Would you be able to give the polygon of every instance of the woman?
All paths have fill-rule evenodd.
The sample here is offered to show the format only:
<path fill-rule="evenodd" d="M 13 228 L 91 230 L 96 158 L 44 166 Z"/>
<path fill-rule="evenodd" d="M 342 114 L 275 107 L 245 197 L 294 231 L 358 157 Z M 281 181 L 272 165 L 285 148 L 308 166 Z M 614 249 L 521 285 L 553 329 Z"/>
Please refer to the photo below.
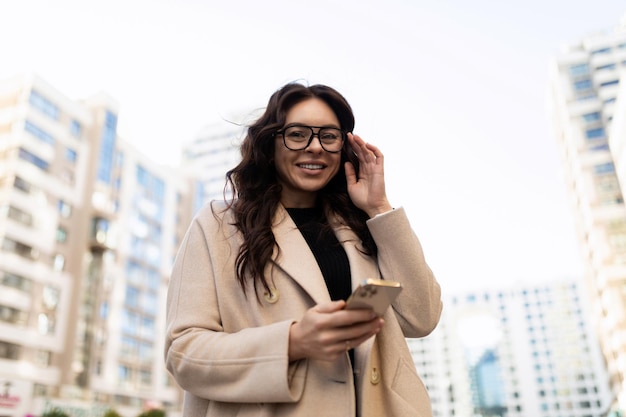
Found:
<path fill-rule="evenodd" d="M 214 202 L 198 212 L 182 244 L 173 269 L 167 301 L 166 363 L 170 372 L 185 391 L 183 416 L 286 416 L 361 417 L 432 416 L 427 391 L 418 376 L 404 337 L 425 337 L 437 326 L 441 311 L 440 288 L 425 261 L 419 241 L 411 229 L 403 208 L 393 209 L 385 194 L 383 156 L 379 149 L 353 134 L 354 117 L 347 101 L 334 89 L 321 85 L 307 87 L 296 83 L 284 86 L 273 94 L 263 115 L 250 126 L 241 147 L 242 161 L 226 175 L 237 197 L 223 203 Z M 369 310 L 347 310 L 345 301 L 352 289 L 365 277 L 398 281 L 405 288 L 381 319 Z"/>

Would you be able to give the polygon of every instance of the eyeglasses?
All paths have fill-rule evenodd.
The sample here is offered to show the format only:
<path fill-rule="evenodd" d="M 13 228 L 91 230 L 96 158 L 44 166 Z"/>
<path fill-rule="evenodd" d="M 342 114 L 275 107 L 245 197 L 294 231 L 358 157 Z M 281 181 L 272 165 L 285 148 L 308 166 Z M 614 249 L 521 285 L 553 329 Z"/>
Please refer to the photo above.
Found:
<path fill-rule="evenodd" d="M 327 152 L 332 153 L 336 153 L 341 151 L 346 134 L 340 129 L 336 128 L 312 126 L 294 125 L 285 127 L 283 130 L 276 132 L 276 135 L 282 135 L 284 144 L 286 148 L 293 151 L 304 150 L 311 144 L 314 136 L 317 136 L 323 149 Z M 314 129 L 319 129 L 317 133 L 314 132 Z"/>

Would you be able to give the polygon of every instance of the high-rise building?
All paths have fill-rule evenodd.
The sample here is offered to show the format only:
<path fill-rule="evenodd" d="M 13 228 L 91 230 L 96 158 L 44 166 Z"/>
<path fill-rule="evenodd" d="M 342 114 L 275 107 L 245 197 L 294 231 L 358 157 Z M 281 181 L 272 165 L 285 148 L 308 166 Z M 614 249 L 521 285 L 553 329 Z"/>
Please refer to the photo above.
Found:
<path fill-rule="evenodd" d="M 244 134 L 244 128 L 228 122 L 224 121 L 205 126 L 197 135 L 195 139 L 183 145 L 182 160 L 181 168 L 185 170 L 188 177 L 196 179 L 197 183 L 196 189 L 198 194 L 194 200 L 196 204 L 195 211 L 200 208 L 199 205 L 215 200 L 230 199 L 232 196 L 229 189 L 225 189 L 227 171 L 235 167 L 240 160 L 239 146 Z"/>
<path fill-rule="evenodd" d="M 0 388 L 0 416 L 40 415 L 54 406 L 85 415 L 101 415 L 104 409 L 114 409 L 125 416 L 136 416 L 148 406 L 177 411 L 180 403 L 180 390 L 168 376 L 163 363 L 165 296 L 173 258 L 191 218 L 194 192 L 192 184 L 175 170 L 155 164 L 117 135 L 118 104 L 110 97 L 101 93 L 83 101 L 71 100 L 39 77 L 25 76 L 0 82 Z"/>
<path fill-rule="evenodd" d="M 585 270 L 585 280 L 602 349 L 607 365 L 614 398 L 614 410 L 626 410 L 626 257 L 626 207 L 624 203 L 624 188 L 626 184 L 626 168 L 623 153 L 626 142 L 624 127 L 626 116 L 623 71 L 626 67 L 626 18 L 615 30 L 585 37 L 581 41 L 568 46 L 556 56 L 551 65 L 550 113 L 560 153 L 566 185 L 574 213 Z"/>
<path fill-rule="evenodd" d="M 480 416 L 533 417 L 604 417 L 611 403 L 608 380 L 597 338 L 589 319 L 588 307 L 581 288 L 575 281 L 559 281 L 540 285 L 518 285 L 506 288 L 470 291 L 444 294 L 444 309 L 439 325 L 432 334 L 425 338 L 408 340 L 417 367 L 430 393 L 434 417 L 475 417 Z"/>

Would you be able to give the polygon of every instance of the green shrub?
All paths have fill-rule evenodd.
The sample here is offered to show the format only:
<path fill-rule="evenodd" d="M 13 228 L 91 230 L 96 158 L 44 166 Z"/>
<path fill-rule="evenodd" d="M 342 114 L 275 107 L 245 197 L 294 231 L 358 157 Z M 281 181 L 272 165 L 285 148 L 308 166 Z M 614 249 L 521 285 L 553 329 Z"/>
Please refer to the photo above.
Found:
<path fill-rule="evenodd" d="M 44 417 L 70 417 L 69 415 L 60 409 L 58 408 L 54 408 L 51 410 L 46 412 L 41 416 Z"/>
<path fill-rule="evenodd" d="M 166 415 L 165 411 L 157 409 L 153 409 L 142 413 L 137 417 L 166 417 Z"/>
<path fill-rule="evenodd" d="M 104 417 L 122 417 L 117 411 L 110 409 L 108 410 L 107 410 L 103 416 Z"/>

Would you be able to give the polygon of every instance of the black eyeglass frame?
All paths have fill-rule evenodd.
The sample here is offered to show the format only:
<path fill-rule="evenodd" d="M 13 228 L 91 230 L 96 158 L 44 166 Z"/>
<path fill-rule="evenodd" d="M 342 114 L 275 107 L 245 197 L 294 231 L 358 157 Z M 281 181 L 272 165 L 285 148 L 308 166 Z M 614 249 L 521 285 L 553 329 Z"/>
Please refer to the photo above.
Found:
<path fill-rule="evenodd" d="M 339 128 L 334 127 L 330 126 L 310 126 L 298 124 L 292 124 L 284 127 L 276 132 L 275 132 L 274 136 L 278 135 L 282 136 L 284 146 L 288 149 L 292 151 L 297 151 L 304 150 L 309 147 L 312 142 L 314 137 L 317 136 L 321 146 L 324 151 L 331 153 L 338 153 L 342 151 L 344 142 L 346 141 L 347 136 L 347 132 Z M 291 148 L 287 145 L 286 140 L 284 133 L 286 129 L 293 128 L 291 127 L 307 128 L 311 130 L 311 134 L 305 146 L 300 148 L 296 149 Z M 323 129 L 331 129 L 339 131 L 341 135 L 341 148 L 336 151 L 327 150 L 324 145 L 319 135 Z M 316 134 L 315 129 L 319 129 Z"/>

